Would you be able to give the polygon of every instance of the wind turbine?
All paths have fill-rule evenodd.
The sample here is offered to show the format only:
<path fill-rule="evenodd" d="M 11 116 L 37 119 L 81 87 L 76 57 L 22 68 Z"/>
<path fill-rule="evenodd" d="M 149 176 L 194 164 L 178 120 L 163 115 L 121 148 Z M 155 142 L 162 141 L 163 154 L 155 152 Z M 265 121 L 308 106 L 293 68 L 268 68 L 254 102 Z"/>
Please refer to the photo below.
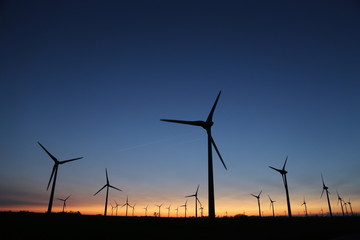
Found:
<path fill-rule="evenodd" d="M 276 201 L 271 199 L 269 195 L 268 195 L 270 202 L 270 206 L 272 209 L 273 218 L 275 216 L 274 211 L 274 202 L 276 202 Z"/>
<path fill-rule="evenodd" d="M 304 200 L 302 204 L 301 203 L 301 207 L 303 204 L 305 208 L 305 215 L 308 216 L 307 208 L 307 204 L 305 200 L 305 196 L 304 199 Z"/>
<path fill-rule="evenodd" d="M 204 206 L 203 208 L 202 204 L 200 204 L 200 208 L 198 209 L 200 209 L 201 217 L 203 217 L 203 212 Z"/>
<path fill-rule="evenodd" d="M 345 209 L 346 215 L 350 215 L 348 213 L 347 204 L 347 203 L 344 199 L 343 202 Z"/>
<path fill-rule="evenodd" d="M 84 158 L 82 157 L 66 160 L 60 161 L 55 157 L 39 142 L 38 143 L 43 150 L 47 153 L 54 162 L 54 164 L 49 182 L 48 181 L 47 189 L 48 191 L 51 182 L 53 179 L 53 182 L 50 196 L 47 213 L 51 213 L 53 201 L 54 194 L 57 176 L 58 168 L 59 165 L 69 162 L 77 160 Z"/>
<path fill-rule="evenodd" d="M 64 199 L 57 198 L 58 200 L 63 201 L 63 209 L 62 211 L 63 213 L 66 206 L 66 202 L 71 195 L 70 195 Z"/>
<path fill-rule="evenodd" d="M 324 180 L 322 174 L 321 175 L 323 187 L 323 190 L 321 194 L 321 198 L 323 195 L 324 191 L 326 191 L 326 193 L 328 204 L 330 217 L 332 217 L 332 213 L 331 206 L 330 202 L 329 195 L 328 187 L 325 185 Z"/>
<path fill-rule="evenodd" d="M 272 169 L 280 173 L 282 177 L 285 188 L 286 194 L 287 204 L 288 212 L 288 216 L 290 217 L 292 216 L 291 212 L 290 201 L 288 189 L 288 187 L 286 175 L 288 173 L 285 169 L 285 167 L 287 162 L 288 156 L 287 156 L 284 164 L 282 169 L 278 169 L 270 166 L 268 166 Z"/>
<path fill-rule="evenodd" d="M 136 203 L 132 206 L 130 206 L 132 209 L 132 216 L 134 216 L 134 214 Z"/>
<path fill-rule="evenodd" d="M 174 210 L 177 212 L 176 216 L 178 217 L 178 212 L 179 208 L 178 210 L 179 207 L 178 207 Z"/>
<path fill-rule="evenodd" d="M 160 213 L 160 209 L 163 204 L 163 203 L 159 205 L 155 205 L 159 208 L 159 217 L 161 217 Z"/>
<path fill-rule="evenodd" d="M 161 121 L 165 121 L 170 122 L 190 125 L 195 126 L 199 126 L 205 129 L 207 133 L 208 141 L 208 196 L 209 214 L 209 218 L 215 218 L 215 208 L 214 189 L 213 170 L 212 151 L 212 147 L 213 145 L 225 169 L 227 169 L 227 168 L 222 158 L 213 138 L 212 137 L 211 132 L 211 128 L 213 124 L 212 118 L 218 101 L 221 94 L 221 91 L 220 91 L 208 116 L 206 120 L 207 121 L 189 121 L 177 120 L 161 119 Z"/>
<path fill-rule="evenodd" d="M 195 194 L 186 196 L 186 198 L 191 197 L 195 197 L 195 216 L 197 219 L 197 203 L 198 201 L 201 205 L 200 199 L 199 201 L 198 196 L 199 184 L 196 190 Z"/>
<path fill-rule="evenodd" d="M 351 216 L 354 216 L 354 214 L 352 210 L 350 199 L 349 197 L 348 205 L 350 206 Z"/>
<path fill-rule="evenodd" d="M 187 200 L 186 200 L 185 204 L 180 206 L 180 207 L 184 207 L 185 211 L 185 217 L 186 219 L 187 207 Z"/>
<path fill-rule="evenodd" d="M 116 213 L 116 217 L 118 214 L 118 207 L 120 206 L 116 201 L 117 200 L 114 200 L 115 202 Z"/>
<path fill-rule="evenodd" d="M 339 204 L 340 201 L 340 203 L 343 216 L 345 216 L 344 210 L 343 207 L 343 200 L 340 196 L 338 192 L 339 191 L 335 191 L 337 192 L 338 200 L 337 204 Z"/>
<path fill-rule="evenodd" d="M 260 196 L 262 192 L 262 189 L 258 195 L 251 194 L 253 197 L 257 198 L 259 211 L 259 217 L 261 217 L 261 213 L 260 200 Z"/>
<path fill-rule="evenodd" d="M 168 217 L 169 219 L 170 215 L 171 203 L 168 208 L 166 208 L 168 211 Z"/>
<path fill-rule="evenodd" d="M 114 206 L 113 206 L 110 202 L 111 210 L 111 214 L 113 217 L 113 209 L 116 207 Z"/>
<path fill-rule="evenodd" d="M 147 213 L 148 205 L 144 208 L 143 208 L 145 211 L 145 216 L 147 216 Z"/>
<path fill-rule="evenodd" d="M 128 216 L 128 207 L 130 206 L 131 208 L 131 206 L 128 202 L 128 195 L 126 201 L 122 206 L 122 207 L 126 206 L 126 216 Z"/>
<path fill-rule="evenodd" d="M 112 188 L 119 191 L 123 191 L 122 190 L 111 185 L 110 185 L 108 177 L 107 169 L 105 167 L 106 175 L 106 184 L 99 190 L 94 194 L 94 196 L 96 195 L 106 187 L 106 196 L 105 203 L 104 216 L 108 215 L 107 214 L 108 197 L 109 188 Z"/>

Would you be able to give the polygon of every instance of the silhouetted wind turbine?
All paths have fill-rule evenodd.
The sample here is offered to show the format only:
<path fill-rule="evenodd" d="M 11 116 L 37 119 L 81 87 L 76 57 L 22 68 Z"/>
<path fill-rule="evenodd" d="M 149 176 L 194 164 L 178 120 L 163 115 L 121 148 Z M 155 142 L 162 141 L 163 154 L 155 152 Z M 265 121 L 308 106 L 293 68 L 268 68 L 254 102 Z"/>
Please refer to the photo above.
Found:
<path fill-rule="evenodd" d="M 200 209 L 201 217 L 203 217 L 203 212 L 204 206 L 203 208 L 202 204 L 200 204 L 200 208 L 198 209 Z"/>
<path fill-rule="evenodd" d="M 128 216 L 128 207 L 130 206 L 131 208 L 131 206 L 128 202 L 128 195 L 125 203 L 125 204 L 122 205 L 122 207 L 126 206 L 126 216 Z"/>
<path fill-rule="evenodd" d="M 337 204 L 339 204 L 339 202 L 340 202 L 342 213 L 344 217 L 345 215 L 343 207 L 343 201 L 338 192 L 339 191 L 335 191 L 337 192 L 338 200 Z"/>
<path fill-rule="evenodd" d="M 163 203 L 159 205 L 155 205 L 159 208 L 159 217 L 161 217 L 160 211 L 161 207 L 163 204 Z"/>
<path fill-rule="evenodd" d="M 272 200 L 269 195 L 268 195 L 270 202 L 270 206 L 272 209 L 273 218 L 275 216 L 274 211 L 274 202 L 277 202 L 273 200 Z"/>
<path fill-rule="evenodd" d="M 348 202 L 347 202 L 350 207 L 351 213 L 352 217 L 353 216 L 353 212 L 350 200 L 350 197 Z"/>
<path fill-rule="evenodd" d="M 116 201 L 117 200 L 114 200 L 115 202 L 116 213 L 116 217 L 118 214 L 118 207 L 120 206 Z"/>
<path fill-rule="evenodd" d="M 257 198 L 259 211 L 259 217 L 261 217 L 261 213 L 260 200 L 260 196 L 262 192 L 262 189 L 258 195 L 251 194 L 253 197 Z"/>
<path fill-rule="evenodd" d="M 285 169 L 285 167 L 287 162 L 288 156 L 287 156 L 284 164 L 282 169 L 278 169 L 270 166 L 268 166 L 272 169 L 280 173 L 282 177 L 285 188 L 286 194 L 287 204 L 288 212 L 288 216 L 290 217 L 292 216 L 291 212 L 290 201 L 288 189 L 288 187 L 286 175 L 288 173 Z"/>
<path fill-rule="evenodd" d="M 48 181 L 47 189 L 47 191 L 49 187 L 52 180 L 53 180 L 53 182 L 50 196 L 47 213 L 51 213 L 53 201 L 54 194 L 57 176 L 58 168 L 59 165 L 62 164 L 73 161 L 78 160 L 84 158 L 82 157 L 66 160 L 60 161 L 55 157 L 39 142 L 38 143 L 41 147 L 51 158 L 54 162 L 54 164 L 49 182 Z"/>
<path fill-rule="evenodd" d="M 148 205 L 144 208 L 143 208 L 145 211 L 145 216 L 147 216 Z"/>
<path fill-rule="evenodd" d="M 116 207 L 114 206 L 113 206 L 110 202 L 111 210 L 111 214 L 113 217 L 113 209 Z"/>
<path fill-rule="evenodd" d="M 305 209 L 305 215 L 308 216 L 307 208 L 307 204 L 305 200 L 305 198 L 304 196 L 304 200 L 302 204 L 300 205 L 304 205 Z"/>
<path fill-rule="evenodd" d="M 106 187 L 106 196 L 105 203 L 104 216 L 108 215 L 107 214 L 107 211 L 108 197 L 109 188 L 112 188 L 119 191 L 123 191 L 122 190 L 111 185 L 110 185 L 108 177 L 107 169 L 105 167 L 106 175 L 106 184 L 99 190 L 94 194 L 94 196 L 96 195 Z"/>
<path fill-rule="evenodd" d="M 191 197 L 195 197 L 195 217 L 197 217 L 197 203 L 198 201 L 201 205 L 201 203 L 197 196 L 198 196 L 199 184 L 196 190 L 195 194 L 186 196 L 186 198 Z"/>
<path fill-rule="evenodd" d="M 187 200 L 186 200 L 185 204 L 180 206 L 180 207 L 184 207 L 185 211 L 185 217 L 186 219 L 187 207 Z"/>
<path fill-rule="evenodd" d="M 323 195 L 324 191 L 326 191 L 327 200 L 328 204 L 330 217 L 332 217 L 332 213 L 331 206 L 330 202 L 329 195 L 328 187 L 325 185 L 324 180 L 322 174 L 321 175 L 323 187 L 323 190 L 321 194 L 321 198 Z"/>
<path fill-rule="evenodd" d="M 343 202 L 345 209 L 346 215 L 350 215 L 348 213 L 347 204 L 347 203 L 344 199 Z"/>
<path fill-rule="evenodd" d="M 171 203 L 168 208 L 166 208 L 168 211 L 168 217 L 170 217 L 170 215 Z"/>
<path fill-rule="evenodd" d="M 62 211 L 63 213 L 66 206 L 66 202 L 71 195 L 70 194 L 67 198 L 63 199 L 57 198 L 58 200 L 63 201 L 63 209 Z"/>
<path fill-rule="evenodd" d="M 225 169 L 227 169 L 227 168 L 222 158 L 213 138 L 212 137 L 211 132 L 211 128 L 213 124 L 212 118 L 218 101 L 221 94 L 221 91 L 220 91 L 210 112 L 206 120 L 207 121 L 189 121 L 177 120 L 161 119 L 161 121 L 165 121 L 170 122 L 190 125 L 203 127 L 206 130 L 208 138 L 208 196 L 209 214 L 209 218 L 215 218 L 215 208 L 214 189 L 213 170 L 212 151 L 212 147 L 213 145 Z"/>
<path fill-rule="evenodd" d="M 178 207 L 174 210 L 177 212 L 176 216 L 178 217 L 178 212 L 179 208 L 178 210 L 179 207 Z"/>
<path fill-rule="evenodd" d="M 132 209 L 132 216 L 134 216 L 134 214 L 136 203 L 132 206 L 130 206 Z"/>

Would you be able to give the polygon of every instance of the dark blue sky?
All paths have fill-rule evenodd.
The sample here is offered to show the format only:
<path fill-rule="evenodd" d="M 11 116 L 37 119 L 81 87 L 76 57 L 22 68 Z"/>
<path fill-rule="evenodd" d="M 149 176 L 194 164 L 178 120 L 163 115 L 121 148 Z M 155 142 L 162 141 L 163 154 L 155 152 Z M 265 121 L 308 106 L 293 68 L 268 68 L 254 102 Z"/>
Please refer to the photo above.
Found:
<path fill-rule="evenodd" d="M 303 195 L 310 195 L 316 202 L 316 209 L 325 206 L 318 196 L 321 192 L 320 171 L 347 196 L 360 201 L 359 183 L 360 105 L 359 85 L 360 67 L 360 4 L 356 1 L 97 1 L 63 1 L 59 2 L 27 1 L 3 1 L 0 5 L 0 74 L 1 84 L 0 95 L 2 116 L 0 122 L 1 191 L 4 197 L 0 201 L 2 209 L 15 205 L 38 204 L 45 209 L 48 193 L 44 190 L 51 170 L 51 161 L 36 144 L 38 140 L 51 151 L 65 158 L 82 155 L 84 160 L 59 170 L 58 194 L 66 195 L 77 188 L 82 188 L 77 201 L 89 196 L 103 184 L 105 166 L 126 192 L 113 197 L 123 200 L 128 193 L 142 205 L 152 201 L 156 204 L 163 201 L 180 203 L 200 182 L 202 198 L 206 203 L 206 138 L 204 130 L 160 122 L 160 118 L 192 120 L 205 119 L 219 90 L 222 94 L 214 118 L 213 135 L 230 171 L 222 171 L 220 162 L 215 158 L 215 189 L 218 208 L 234 212 L 251 211 L 252 201 L 248 196 L 261 188 L 269 194 L 278 195 L 277 203 L 285 205 L 280 177 L 268 169 L 268 165 L 282 165 L 285 157 L 289 155 L 289 184 L 293 186 L 294 201 L 302 201 Z M 102 199 L 90 197 L 89 205 L 103 204 Z M 30 204 L 19 197 L 25 193 L 34 197 Z"/>

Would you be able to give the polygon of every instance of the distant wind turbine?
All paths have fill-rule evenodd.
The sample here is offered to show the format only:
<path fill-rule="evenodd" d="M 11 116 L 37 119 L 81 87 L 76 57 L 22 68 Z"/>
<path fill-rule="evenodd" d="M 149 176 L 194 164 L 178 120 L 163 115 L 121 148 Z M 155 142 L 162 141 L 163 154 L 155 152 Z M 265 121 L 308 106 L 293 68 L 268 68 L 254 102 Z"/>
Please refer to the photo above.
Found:
<path fill-rule="evenodd" d="M 197 219 L 197 208 L 198 210 L 197 205 L 198 201 L 201 205 L 200 199 L 199 201 L 198 196 L 199 184 L 196 190 L 195 194 L 186 196 L 186 198 L 193 197 L 195 197 L 195 216 Z"/>
<path fill-rule="evenodd" d="M 54 162 L 54 164 L 49 182 L 48 181 L 47 189 L 47 191 L 49 187 L 52 180 L 53 180 L 53 182 L 50 196 L 47 213 L 49 213 L 50 214 L 52 210 L 53 200 L 56 183 L 58 168 L 59 165 L 69 162 L 77 160 L 84 158 L 82 157 L 66 160 L 60 161 L 55 157 L 39 142 L 38 143 L 43 150 L 47 153 Z"/>
<path fill-rule="evenodd" d="M 342 215 L 345 216 L 345 215 L 343 207 L 343 200 L 340 196 L 338 192 L 339 191 L 335 191 L 337 192 L 338 201 L 337 204 L 339 204 L 340 202 L 342 213 Z"/>
<path fill-rule="evenodd" d="M 134 214 L 136 203 L 132 206 L 130 206 L 132 209 L 132 216 L 134 216 Z"/>
<path fill-rule="evenodd" d="M 287 162 L 288 156 L 287 156 L 284 164 L 282 169 L 278 169 L 270 166 L 268 166 L 272 169 L 280 173 L 282 177 L 286 193 L 287 204 L 288 212 L 288 216 L 290 217 L 292 216 L 291 212 L 290 201 L 288 189 L 288 187 L 286 175 L 288 173 L 285 169 L 286 164 Z"/>
<path fill-rule="evenodd" d="M 116 201 L 117 200 L 114 200 L 115 202 L 116 214 L 117 217 L 118 215 L 118 207 L 120 206 Z"/>
<path fill-rule="evenodd" d="M 273 218 L 275 216 L 274 211 L 274 202 L 277 202 L 273 200 L 272 200 L 269 195 L 268 195 L 270 202 L 270 206 L 272 209 Z"/>
<path fill-rule="evenodd" d="M 119 191 L 123 191 L 122 190 L 111 185 L 110 185 L 108 177 L 107 169 L 105 167 L 106 175 L 106 184 L 99 190 L 94 194 L 94 196 L 96 195 L 106 187 L 106 196 L 105 203 L 104 216 L 108 215 L 107 214 L 107 212 L 108 198 L 109 188 L 112 188 Z"/>
<path fill-rule="evenodd" d="M 62 211 L 63 213 L 66 206 L 66 202 L 69 198 L 71 195 L 70 195 L 64 199 L 57 198 L 58 200 L 63 201 L 63 209 Z"/>
<path fill-rule="evenodd" d="M 163 204 L 163 203 L 159 205 L 155 205 L 159 208 L 159 217 L 161 217 L 160 211 L 161 207 Z"/>
<path fill-rule="evenodd" d="M 203 217 L 203 213 L 204 207 L 203 208 L 202 204 L 200 204 L 200 208 L 198 209 L 200 209 L 201 217 Z"/>
<path fill-rule="evenodd" d="M 207 133 L 208 139 L 208 196 L 209 214 L 209 218 L 215 218 L 215 208 L 214 189 L 213 170 L 212 151 L 212 147 L 213 145 L 225 169 L 227 169 L 227 168 L 222 158 L 213 138 L 212 139 L 211 130 L 212 125 L 213 127 L 213 122 L 212 120 L 215 109 L 218 101 L 221 94 L 221 91 L 220 91 L 210 112 L 208 116 L 206 121 L 189 121 L 177 120 L 161 119 L 161 121 L 165 121 L 170 122 L 190 125 L 195 126 L 199 126 L 205 129 Z"/>
<path fill-rule="evenodd" d="M 128 195 L 126 201 L 122 206 L 122 207 L 126 206 L 126 216 L 128 216 L 128 207 L 130 206 L 131 208 L 131 206 L 128 202 Z"/>
<path fill-rule="evenodd" d="M 180 206 L 180 207 L 184 207 L 185 211 L 185 217 L 186 219 L 187 207 L 187 200 L 186 200 L 185 204 Z"/>
<path fill-rule="evenodd" d="M 325 185 L 324 180 L 322 174 L 321 175 L 323 187 L 323 190 L 321 194 L 321 198 L 322 197 L 325 190 L 327 198 L 327 199 L 329 211 L 330 217 L 332 217 L 332 211 L 330 202 L 329 195 L 328 187 Z"/>
<path fill-rule="evenodd" d="M 143 208 L 145 211 L 145 216 L 147 216 L 148 205 L 144 208 Z"/>
<path fill-rule="evenodd" d="M 168 211 L 168 217 L 169 219 L 170 215 L 171 203 L 168 208 L 166 208 Z"/>
<path fill-rule="evenodd" d="M 262 192 L 262 189 L 258 195 L 251 194 L 253 197 L 257 198 L 259 213 L 259 217 L 261 217 L 261 213 L 260 200 L 260 196 Z"/>
<path fill-rule="evenodd" d="M 348 213 L 347 204 L 347 203 L 344 199 L 343 202 L 345 209 L 346 215 L 350 215 Z"/>
<path fill-rule="evenodd" d="M 178 217 L 178 213 L 179 209 L 178 208 L 180 207 L 178 207 L 175 209 L 176 213 L 177 218 Z"/>
<path fill-rule="evenodd" d="M 300 205 L 304 205 L 305 211 L 305 215 L 308 216 L 307 208 L 307 204 L 305 200 L 305 196 L 304 199 L 304 200 L 302 204 Z"/>

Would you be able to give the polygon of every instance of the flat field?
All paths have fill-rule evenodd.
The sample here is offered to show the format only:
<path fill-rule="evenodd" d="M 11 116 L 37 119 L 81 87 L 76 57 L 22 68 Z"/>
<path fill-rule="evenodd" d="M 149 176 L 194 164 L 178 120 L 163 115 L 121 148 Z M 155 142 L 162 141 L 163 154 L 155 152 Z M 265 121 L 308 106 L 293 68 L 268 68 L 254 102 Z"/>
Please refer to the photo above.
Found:
<path fill-rule="evenodd" d="M 1 232 L 0 239 L 105 239 L 216 239 L 319 239 L 360 239 L 360 217 L 336 217 L 332 218 L 324 217 L 294 217 L 290 219 L 286 217 L 265 217 L 261 218 L 253 217 L 225 218 L 217 218 L 213 220 L 205 218 L 166 218 L 144 217 L 125 217 L 66 214 L 51 214 L 19 212 L 0 212 Z"/>

